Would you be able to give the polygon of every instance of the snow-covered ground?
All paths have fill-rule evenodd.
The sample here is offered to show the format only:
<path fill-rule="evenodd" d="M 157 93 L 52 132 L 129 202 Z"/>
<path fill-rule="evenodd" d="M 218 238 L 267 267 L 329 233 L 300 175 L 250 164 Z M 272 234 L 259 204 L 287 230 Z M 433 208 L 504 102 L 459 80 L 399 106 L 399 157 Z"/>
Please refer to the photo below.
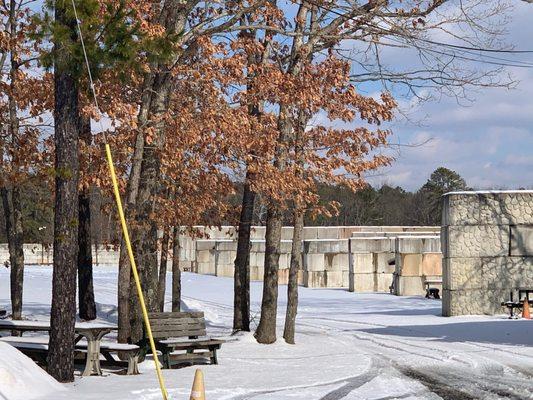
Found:
<path fill-rule="evenodd" d="M 509 320 L 504 317 L 467 317 L 445 318 L 440 316 L 441 302 L 417 297 L 397 297 L 386 294 L 353 294 L 344 290 L 300 288 L 300 304 L 297 325 L 297 345 L 286 345 L 281 338 L 273 345 L 258 345 L 251 335 L 238 335 L 223 346 L 219 354 L 219 365 L 203 367 L 208 400 L 272 400 L 439 399 L 533 399 L 533 321 Z M 63 392 L 43 394 L 43 399 L 117 400 L 126 399 L 159 399 L 160 395 L 152 363 L 148 361 L 141 364 L 142 375 L 122 376 L 107 371 L 103 377 L 79 377 Z M 186 309 L 205 311 L 211 336 L 230 336 L 232 316 L 232 279 L 184 273 L 183 278 L 183 294 Z M 51 288 L 51 268 L 28 266 L 25 277 L 25 316 L 30 319 L 48 319 Z M 99 314 L 102 320 L 116 322 L 116 268 L 98 267 L 95 272 L 95 288 Z M 177 370 L 165 370 L 164 374 L 171 400 L 188 399 L 195 368 L 185 368 Z M 0 307 L 9 308 L 9 272 L 2 268 L 0 272 Z M 253 326 L 257 326 L 261 295 L 261 283 L 251 283 Z M 278 326 L 282 327 L 286 301 L 286 286 L 280 286 Z M 34 398 L 29 392 L 26 399 Z"/>

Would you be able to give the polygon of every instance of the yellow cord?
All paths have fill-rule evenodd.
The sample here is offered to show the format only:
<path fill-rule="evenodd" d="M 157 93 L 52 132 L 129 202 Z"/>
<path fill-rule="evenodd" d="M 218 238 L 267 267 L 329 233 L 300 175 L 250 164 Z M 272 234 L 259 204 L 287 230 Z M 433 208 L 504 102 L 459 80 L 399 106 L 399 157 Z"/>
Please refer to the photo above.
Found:
<path fill-rule="evenodd" d="M 149 320 L 144 298 L 138 273 L 134 257 L 128 230 L 125 218 L 113 162 L 111 151 L 109 146 L 106 142 L 105 148 L 108 164 L 113 186 L 115 198 L 117 205 L 120 220 L 126 246 L 135 282 L 140 304 L 142 310 L 145 327 L 147 332 L 151 349 L 153 356 L 163 400 L 168 400 L 168 396 L 157 355 L 156 349 Z"/>

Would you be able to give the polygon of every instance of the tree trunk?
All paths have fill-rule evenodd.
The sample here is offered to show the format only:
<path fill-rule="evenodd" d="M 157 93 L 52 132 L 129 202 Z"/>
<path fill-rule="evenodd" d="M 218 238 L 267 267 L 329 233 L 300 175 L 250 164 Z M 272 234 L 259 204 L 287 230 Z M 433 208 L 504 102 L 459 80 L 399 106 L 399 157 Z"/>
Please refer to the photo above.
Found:
<path fill-rule="evenodd" d="M 236 331 L 250 331 L 249 323 L 250 319 L 250 249 L 251 245 L 250 240 L 254 206 L 255 194 L 251 189 L 250 181 L 251 179 L 251 173 L 247 171 L 238 230 L 238 240 L 236 257 L 234 265 L 234 310 L 233 329 Z"/>
<path fill-rule="evenodd" d="M 6 229 L 11 268 L 10 277 L 10 289 L 12 312 L 12 319 L 21 319 L 22 315 L 23 289 L 24 264 L 23 241 L 22 206 L 20 196 L 20 188 L 18 182 L 12 182 L 11 188 L 3 187 L 1 193 L 4 209 Z M 14 152 L 12 163 L 15 170 L 20 157 L 18 153 L 19 125 L 18 109 L 15 95 L 17 88 L 18 70 L 20 66 L 18 62 L 17 55 L 12 51 L 10 54 L 10 89 L 8 92 L 8 111 L 9 117 L 8 132 Z M 8 23 L 10 40 L 14 40 L 18 37 L 17 26 L 17 11 L 18 3 L 13 0 L 9 1 L 9 16 Z"/>
<path fill-rule="evenodd" d="M 159 309 L 162 313 L 164 311 L 166 284 L 167 266 L 168 256 L 170 237 L 169 227 L 165 226 L 163 233 L 163 236 L 161 246 L 160 269 L 159 270 L 158 293 L 158 297 Z"/>
<path fill-rule="evenodd" d="M 87 189 L 82 189 L 78 197 L 79 201 L 78 210 L 79 225 L 78 226 L 78 292 L 79 314 L 80 319 L 85 320 L 92 320 L 96 319 L 96 308 L 93 284 L 93 266 L 92 257 L 90 197 Z"/>
<path fill-rule="evenodd" d="M 135 254 L 142 286 L 148 310 L 153 312 L 158 310 L 157 292 L 158 280 L 157 245 L 157 225 L 153 218 L 156 211 L 154 198 L 158 196 L 160 189 L 159 179 L 160 169 L 160 150 L 165 141 L 165 119 L 161 118 L 168 109 L 169 101 L 172 91 L 172 75 L 168 70 L 173 67 L 174 63 L 166 64 L 164 62 L 157 66 L 158 72 L 153 74 L 146 89 L 152 92 L 146 109 L 142 109 L 140 115 L 153 130 L 154 138 L 144 137 L 144 146 L 138 185 L 138 190 L 135 202 L 135 222 L 132 236 Z M 188 8 L 183 6 L 181 0 L 165 0 L 158 20 L 165 29 L 167 35 L 172 35 L 183 30 L 187 21 Z M 142 338 L 142 319 L 138 307 L 137 296 L 132 295 L 130 305 L 130 336 L 133 343 Z"/>
<path fill-rule="evenodd" d="M 298 303 L 298 274 L 301 269 L 302 261 L 302 253 L 304 218 L 304 211 L 295 206 L 293 227 L 294 227 L 293 233 L 290 264 L 287 293 L 288 299 L 283 337 L 288 344 L 295 344 L 295 325 Z"/>
<path fill-rule="evenodd" d="M 6 232 L 8 240 L 8 245 L 11 269 L 10 274 L 10 291 L 11 297 L 12 319 L 19 321 L 22 317 L 23 289 L 24 267 L 23 238 L 22 213 L 19 188 L 15 185 L 12 189 L 2 188 L 1 193 L 5 218 Z"/>
<path fill-rule="evenodd" d="M 172 252 L 173 252 L 172 257 L 172 312 L 179 312 L 181 309 L 181 278 L 180 261 L 179 226 L 175 226 L 173 229 Z"/>
<path fill-rule="evenodd" d="M 276 205 L 269 205 L 267 213 L 265 262 L 264 267 L 264 275 L 260 322 L 255 335 L 258 342 L 265 344 L 275 343 L 276 339 L 276 324 L 277 310 L 278 288 L 278 273 L 281 241 L 282 219 L 282 213 Z"/>
<path fill-rule="evenodd" d="M 49 342 L 48 371 L 55 379 L 61 382 L 74 381 L 74 347 L 76 308 L 76 269 L 78 250 L 78 181 L 79 173 L 78 150 L 78 138 L 80 126 L 80 117 L 78 103 L 78 82 L 70 71 L 69 61 L 70 55 L 57 40 L 55 44 L 54 76 L 55 96 L 54 112 L 55 126 L 55 202 L 53 259 L 54 263 L 52 285 L 51 329 Z M 69 28 L 71 40 L 76 41 L 75 21 L 63 2 L 55 2 L 55 20 L 59 25 Z"/>
<path fill-rule="evenodd" d="M 93 263 L 92 256 L 91 223 L 90 194 L 89 188 L 80 188 L 78 199 L 78 216 L 79 220 L 78 231 L 78 293 L 79 315 L 80 319 L 85 320 L 92 320 L 96 319 L 96 308 L 93 284 Z M 81 120 L 80 138 L 84 140 L 89 146 L 92 142 L 90 117 L 82 117 Z M 89 167 L 92 160 L 88 160 Z"/>

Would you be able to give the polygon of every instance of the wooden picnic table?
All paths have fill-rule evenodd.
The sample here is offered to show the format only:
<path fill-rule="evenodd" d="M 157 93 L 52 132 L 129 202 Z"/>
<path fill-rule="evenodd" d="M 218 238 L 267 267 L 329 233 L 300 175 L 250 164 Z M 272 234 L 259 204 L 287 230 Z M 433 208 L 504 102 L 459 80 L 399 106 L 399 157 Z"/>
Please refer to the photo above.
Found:
<path fill-rule="evenodd" d="M 85 370 L 82 375 L 87 376 L 95 374 L 102 375 L 100 364 L 100 348 L 101 340 L 104 336 L 112 331 L 118 330 L 118 326 L 104 323 L 88 322 L 77 322 L 75 325 L 75 331 L 76 337 L 72 339 L 77 343 L 82 339 L 85 338 L 87 342 L 87 354 Z M 46 321 L 7 320 L 0 320 L 0 330 L 14 330 L 22 332 L 50 332 L 51 328 L 50 323 Z"/>

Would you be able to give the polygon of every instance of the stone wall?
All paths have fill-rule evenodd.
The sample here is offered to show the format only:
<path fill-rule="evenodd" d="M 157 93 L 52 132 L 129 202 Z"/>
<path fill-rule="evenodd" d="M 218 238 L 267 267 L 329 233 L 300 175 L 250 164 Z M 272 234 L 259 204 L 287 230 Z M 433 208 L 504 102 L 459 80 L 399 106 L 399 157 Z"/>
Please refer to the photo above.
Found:
<path fill-rule="evenodd" d="M 460 192 L 450 193 L 444 196 L 442 237 L 443 259 L 443 315 L 448 316 L 480 314 L 498 314 L 504 311 L 500 305 L 502 301 L 508 300 L 511 292 L 517 297 L 517 288 L 522 287 L 533 287 L 533 191 L 492 191 L 488 192 Z"/>

